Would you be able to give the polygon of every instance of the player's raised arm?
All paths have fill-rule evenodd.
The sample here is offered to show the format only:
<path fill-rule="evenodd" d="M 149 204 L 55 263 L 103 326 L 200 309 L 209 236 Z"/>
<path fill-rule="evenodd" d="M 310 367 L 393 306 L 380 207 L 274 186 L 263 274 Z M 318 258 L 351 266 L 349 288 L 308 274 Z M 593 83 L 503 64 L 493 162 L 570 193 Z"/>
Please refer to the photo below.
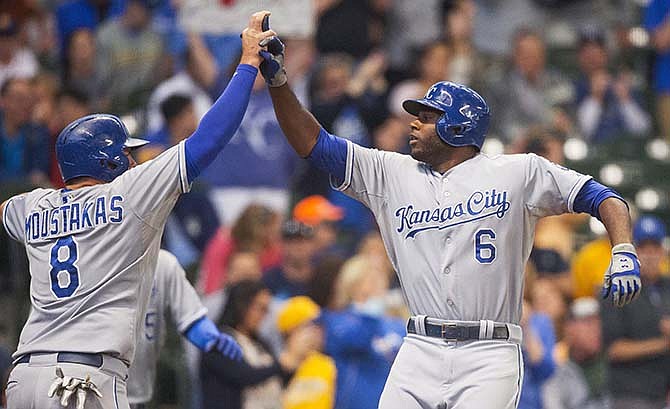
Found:
<path fill-rule="evenodd" d="M 330 134 L 324 130 L 311 113 L 303 107 L 287 83 L 287 76 L 284 65 L 284 46 L 277 36 L 263 40 L 262 44 L 267 49 L 260 52 L 264 59 L 260 67 L 261 72 L 269 86 L 275 113 L 281 128 L 289 143 L 300 156 L 307 159 L 318 168 L 327 172 L 339 179 L 344 179 L 347 154 L 347 144 L 345 140 Z M 266 18 L 264 27 L 269 30 L 269 24 Z"/>
<path fill-rule="evenodd" d="M 270 14 L 267 10 L 252 14 L 248 27 L 242 32 L 242 53 L 240 64 L 228 85 L 222 94 L 202 119 L 196 131 L 186 141 L 187 172 L 189 181 L 193 181 L 205 167 L 207 167 L 230 140 L 238 128 L 246 110 L 249 100 L 252 87 L 258 72 L 258 68 L 263 60 L 259 53 L 265 48 L 259 44 L 265 39 L 271 37 L 276 33 L 269 30 L 262 32 L 261 23 L 264 17 Z"/>

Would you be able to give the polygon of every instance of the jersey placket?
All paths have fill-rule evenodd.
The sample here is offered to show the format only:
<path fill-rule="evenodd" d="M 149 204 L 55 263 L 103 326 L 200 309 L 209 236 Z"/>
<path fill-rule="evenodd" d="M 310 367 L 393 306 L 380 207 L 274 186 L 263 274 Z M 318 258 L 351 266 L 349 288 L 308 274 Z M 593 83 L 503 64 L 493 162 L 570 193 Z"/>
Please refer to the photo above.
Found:
<path fill-rule="evenodd" d="M 456 317 L 456 306 L 453 286 L 455 274 L 453 262 L 454 257 L 453 248 L 452 227 L 444 230 L 442 239 L 442 243 L 444 247 L 444 256 L 441 267 L 441 278 L 443 291 L 444 309 L 447 313 L 447 317 Z M 450 190 L 450 171 L 444 174 L 435 173 L 438 177 L 438 196 L 437 200 L 441 207 L 449 206 L 453 199 L 452 193 Z"/>

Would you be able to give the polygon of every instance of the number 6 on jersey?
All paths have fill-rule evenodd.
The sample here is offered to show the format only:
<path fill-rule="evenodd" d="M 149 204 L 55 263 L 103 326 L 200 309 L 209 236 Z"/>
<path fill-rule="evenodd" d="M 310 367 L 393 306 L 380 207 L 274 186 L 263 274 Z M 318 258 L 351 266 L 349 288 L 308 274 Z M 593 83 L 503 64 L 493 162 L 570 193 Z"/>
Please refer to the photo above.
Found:
<path fill-rule="evenodd" d="M 484 264 L 489 264 L 493 262 L 496 256 L 496 248 L 493 243 L 489 242 L 495 240 L 496 236 L 495 232 L 491 229 L 481 229 L 476 232 L 475 237 L 475 257 L 479 263 Z M 491 241 L 484 242 L 483 239 Z"/>

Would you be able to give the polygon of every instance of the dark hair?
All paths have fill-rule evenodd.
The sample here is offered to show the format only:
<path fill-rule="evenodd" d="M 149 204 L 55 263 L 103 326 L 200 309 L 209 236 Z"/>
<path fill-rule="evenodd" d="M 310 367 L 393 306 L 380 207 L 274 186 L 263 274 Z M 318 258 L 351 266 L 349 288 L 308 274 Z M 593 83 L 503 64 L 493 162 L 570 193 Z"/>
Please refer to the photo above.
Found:
<path fill-rule="evenodd" d="M 341 255 L 331 254 L 323 257 L 318 261 L 315 267 L 315 272 L 309 284 L 308 294 L 321 308 L 332 308 L 334 303 L 335 288 L 335 284 L 339 275 L 342 266 L 346 260 Z"/>
<path fill-rule="evenodd" d="M 167 124 L 173 119 L 182 113 L 183 113 L 186 108 L 192 104 L 192 100 L 189 96 L 181 94 L 172 94 L 160 103 L 160 110 L 164 120 Z"/>
<path fill-rule="evenodd" d="M 80 104 L 88 107 L 90 103 L 90 98 L 85 93 L 73 88 L 65 88 L 60 91 L 57 96 L 57 99 L 69 98 Z"/>
<path fill-rule="evenodd" d="M 25 82 L 29 84 L 30 84 L 30 80 L 26 78 L 16 77 L 10 77 L 5 80 L 5 81 L 0 88 L 0 96 L 5 97 L 11 85 L 18 82 Z"/>
<path fill-rule="evenodd" d="M 226 326 L 232 328 L 237 328 L 242 322 L 255 297 L 261 292 L 268 289 L 262 282 L 253 280 L 243 280 L 229 287 L 227 294 L 227 300 L 219 319 L 218 326 Z"/>

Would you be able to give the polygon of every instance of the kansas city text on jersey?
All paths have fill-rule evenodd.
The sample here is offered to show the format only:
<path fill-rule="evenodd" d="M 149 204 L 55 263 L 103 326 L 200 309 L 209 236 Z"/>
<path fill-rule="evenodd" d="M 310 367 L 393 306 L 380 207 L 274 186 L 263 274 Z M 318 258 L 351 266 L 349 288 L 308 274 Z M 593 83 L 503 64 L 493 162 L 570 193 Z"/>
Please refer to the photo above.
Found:
<path fill-rule="evenodd" d="M 77 202 L 67 203 L 59 207 L 30 213 L 25 221 L 25 229 L 26 241 L 34 241 L 48 239 L 89 229 L 109 223 L 115 224 L 122 223 L 124 212 L 122 196 L 116 195 L 108 199 L 106 196 L 100 196 L 92 200 L 81 203 Z"/>
<path fill-rule="evenodd" d="M 419 232 L 436 229 L 440 230 L 461 224 L 470 222 L 492 216 L 503 217 L 510 208 L 507 191 L 498 192 L 493 188 L 492 190 L 473 192 L 467 200 L 445 207 L 440 207 L 432 209 L 415 209 L 412 204 L 398 208 L 394 213 L 399 223 L 397 233 L 403 233 L 407 230 L 405 238 L 414 238 Z"/>

